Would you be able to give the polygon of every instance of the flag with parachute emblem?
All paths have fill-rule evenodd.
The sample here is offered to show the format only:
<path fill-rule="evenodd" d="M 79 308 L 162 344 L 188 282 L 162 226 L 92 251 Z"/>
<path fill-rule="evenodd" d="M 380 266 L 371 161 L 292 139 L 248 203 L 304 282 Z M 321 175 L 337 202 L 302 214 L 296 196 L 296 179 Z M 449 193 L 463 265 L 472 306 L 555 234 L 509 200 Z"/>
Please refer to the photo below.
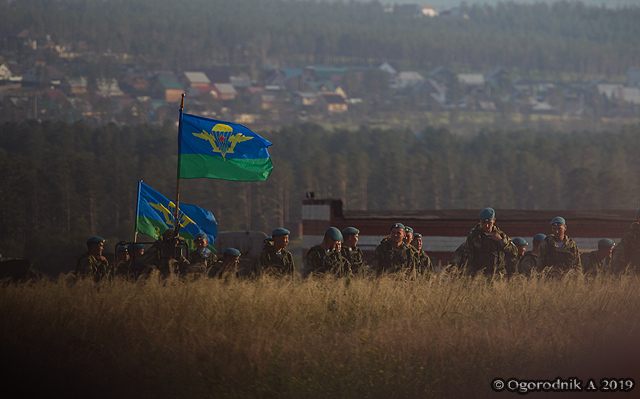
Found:
<path fill-rule="evenodd" d="M 203 178 L 208 178 L 239 181 L 263 181 L 268 177 L 273 169 L 273 164 L 267 148 L 273 144 L 241 125 L 187 114 L 183 114 L 181 109 L 179 127 L 179 144 L 178 179 Z"/>
<path fill-rule="evenodd" d="M 157 239 L 161 236 L 164 231 L 175 226 L 175 204 L 162 194 L 140 181 L 138 187 L 138 196 L 135 229 L 136 232 L 146 234 Z M 207 236 L 210 245 L 212 246 L 217 236 L 218 225 L 212 212 L 193 205 L 185 204 L 180 204 L 180 214 L 179 218 L 180 226 L 178 235 L 188 241 L 191 247 L 195 236 L 200 232 L 204 232 Z"/>

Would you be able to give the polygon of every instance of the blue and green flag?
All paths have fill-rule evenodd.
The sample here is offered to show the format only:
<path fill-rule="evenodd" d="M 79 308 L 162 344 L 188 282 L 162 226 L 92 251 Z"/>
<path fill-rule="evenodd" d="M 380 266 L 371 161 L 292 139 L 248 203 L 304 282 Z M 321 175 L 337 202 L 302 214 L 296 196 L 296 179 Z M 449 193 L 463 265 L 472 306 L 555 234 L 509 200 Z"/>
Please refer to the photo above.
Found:
<path fill-rule="evenodd" d="M 138 188 L 138 196 L 136 218 L 136 227 L 135 231 L 151 236 L 157 239 L 168 229 L 174 227 L 175 203 L 147 185 L 140 181 Z M 185 239 L 189 244 L 189 248 L 195 248 L 193 242 L 194 238 L 198 233 L 203 232 L 207 235 L 210 247 L 212 246 L 217 236 L 218 229 L 218 225 L 212 212 L 193 205 L 185 204 L 180 204 L 180 210 L 179 219 L 180 223 L 179 236 Z"/>
<path fill-rule="evenodd" d="M 187 114 L 180 112 L 179 142 L 178 179 L 203 178 L 209 178 L 238 181 L 263 181 L 270 175 L 273 165 L 267 148 L 273 144 L 241 125 Z"/>

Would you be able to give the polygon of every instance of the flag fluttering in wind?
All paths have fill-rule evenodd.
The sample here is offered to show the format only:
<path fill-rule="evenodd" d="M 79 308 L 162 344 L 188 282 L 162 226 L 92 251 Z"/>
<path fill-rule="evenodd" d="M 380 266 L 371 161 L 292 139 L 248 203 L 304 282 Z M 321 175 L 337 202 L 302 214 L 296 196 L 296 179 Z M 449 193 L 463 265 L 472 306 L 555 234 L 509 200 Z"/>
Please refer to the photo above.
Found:
<path fill-rule="evenodd" d="M 238 181 L 263 181 L 270 175 L 273 165 L 267 148 L 273 144 L 241 125 L 187 114 L 181 112 L 179 141 L 178 179 L 203 178 L 209 178 Z"/>
<path fill-rule="evenodd" d="M 141 180 L 138 185 L 138 197 L 136 219 L 136 232 L 143 233 L 158 239 L 164 231 L 175 226 L 174 222 L 175 204 L 160 193 L 144 183 Z M 179 229 L 179 236 L 188 241 L 191 247 L 196 234 L 203 232 L 208 236 L 209 245 L 213 245 L 217 235 L 218 229 L 218 225 L 212 212 L 193 205 L 185 204 L 180 204 Z"/>

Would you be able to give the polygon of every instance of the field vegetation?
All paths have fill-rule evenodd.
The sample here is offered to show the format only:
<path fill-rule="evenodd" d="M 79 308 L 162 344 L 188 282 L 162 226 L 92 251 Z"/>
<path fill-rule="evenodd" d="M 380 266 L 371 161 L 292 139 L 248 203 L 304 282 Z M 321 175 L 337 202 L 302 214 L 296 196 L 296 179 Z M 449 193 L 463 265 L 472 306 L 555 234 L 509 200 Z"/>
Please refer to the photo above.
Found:
<path fill-rule="evenodd" d="M 207 279 L 187 281 L 177 279 L 137 281 L 45 280 L 5 285 L 0 291 L 0 352 L 5 366 L 3 388 L 20 390 L 19 397 L 288 398 L 459 398 L 515 395 L 509 392 L 495 393 L 490 388 L 493 378 L 549 379 L 627 377 L 638 376 L 640 304 L 640 283 L 635 275 L 587 279 L 578 275 L 550 281 L 541 277 L 488 280 L 453 276 L 414 281 L 390 278 L 370 279 L 365 278 L 337 279 L 230 281 Z"/>

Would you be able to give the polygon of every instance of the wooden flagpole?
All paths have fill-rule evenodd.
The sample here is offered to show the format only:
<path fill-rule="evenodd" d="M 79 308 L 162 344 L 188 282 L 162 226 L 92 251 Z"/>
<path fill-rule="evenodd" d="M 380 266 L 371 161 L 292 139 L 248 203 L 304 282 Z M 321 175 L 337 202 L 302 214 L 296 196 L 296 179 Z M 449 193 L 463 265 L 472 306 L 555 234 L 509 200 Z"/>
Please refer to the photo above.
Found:
<path fill-rule="evenodd" d="M 185 94 L 183 92 L 182 95 L 180 109 L 180 113 L 178 139 L 178 164 L 177 173 L 176 196 L 175 210 L 174 221 L 174 237 L 178 236 L 180 226 L 179 217 L 179 204 L 180 182 L 180 152 L 182 129 L 182 116 L 184 105 L 185 98 Z"/>

